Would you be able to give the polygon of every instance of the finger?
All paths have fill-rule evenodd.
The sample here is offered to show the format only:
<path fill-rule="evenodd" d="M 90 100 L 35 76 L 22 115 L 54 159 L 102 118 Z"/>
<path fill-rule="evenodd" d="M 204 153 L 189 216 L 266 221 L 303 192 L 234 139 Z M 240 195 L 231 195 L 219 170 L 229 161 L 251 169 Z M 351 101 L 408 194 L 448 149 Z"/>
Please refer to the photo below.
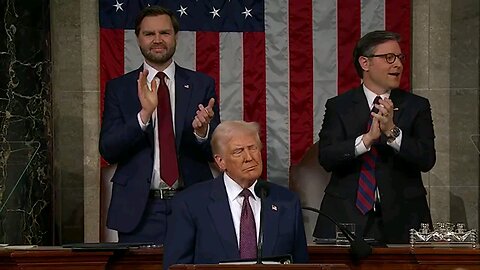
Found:
<path fill-rule="evenodd" d="M 207 104 L 206 111 L 207 113 L 209 118 L 213 118 L 214 114 L 213 108 L 215 103 L 215 99 L 213 98 L 212 97 L 209 101 L 208 106 Z"/>
<path fill-rule="evenodd" d="M 378 113 L 383 115 L 385 113 L 389 111 L 384 107 L 385 106 L 375 104 L 375 108 L 379 109 L 378 110 Z"/>
<path fill-rule="evenodd" d="M 393 104 L 391 100 L 387 99 L 383 100 L 382 99 L 379 103 L 385 108 L 389 111 L 391 111 L 392 107 L 393 109 Z"/>
<path fill-rule="evenodd" d="M 207 104 L 207 109 L 213 109 L 214 103 L 215 105 L 215 99 L 213 98 L 212 97 L 209 101 L 208 106 Z"/>
<path fill-rule="evenodd" d="M 208 122 L 207 117 L 205 115 L 201 114 L 197 114 L 196 117 L 196 118 L 200 124 L 202 126 Z"/>
<path fill-rule="evenodd" d="M 198 117 L 195 117 L 192 123 L 192 127 L 195 129 L 196 129 L 200 128 L 200 124 L 198 119 L 196 118 Z"/>
<path fill-rule="evenodd" d="M 155 91 L 159 90 L 157 88 L 157 82 L 154 78 L 151 83 L 150 91 Z"/>

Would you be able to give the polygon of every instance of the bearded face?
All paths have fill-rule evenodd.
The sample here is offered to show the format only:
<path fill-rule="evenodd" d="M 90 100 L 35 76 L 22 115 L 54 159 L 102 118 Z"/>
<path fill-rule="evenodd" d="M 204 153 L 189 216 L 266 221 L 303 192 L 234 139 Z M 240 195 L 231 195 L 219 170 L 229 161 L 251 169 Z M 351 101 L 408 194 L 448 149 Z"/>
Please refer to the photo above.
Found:
<path fill-rule="evenodd" d="M 144 18 L 140 26 L 140 30 L 137 39 L 138 44 L 142 54 L 144 57 L 147 63 L 154 67 L 158 70 L 162 70 L 170 64 L 176 49 L 176 37 L 170 17 L 167 15 L 160 15 L 156 16 L 148 16 Z"/>

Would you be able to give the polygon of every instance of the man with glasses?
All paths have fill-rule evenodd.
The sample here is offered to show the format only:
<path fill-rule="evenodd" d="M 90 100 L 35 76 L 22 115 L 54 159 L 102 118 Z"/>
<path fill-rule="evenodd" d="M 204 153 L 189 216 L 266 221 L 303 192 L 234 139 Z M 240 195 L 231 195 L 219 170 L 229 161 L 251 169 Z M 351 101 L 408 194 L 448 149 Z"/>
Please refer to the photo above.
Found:
<path fill-rule="evenodd" d="M 434 144 L 434 133 L 430 105 L 427 99 L 399 89 L 405 56 L 402 52 L 399 43 L 400 38 L 398 34 L 386 31 L 373 31 L 360 38 L 354 49 L 353 56 L 355 69 L 363 82 L 360 86 L 327 101 L 322 129 L 319 134 L 319 162 L 328 171 L 332 172 L 330 181 L 325 190 L 325 195 L 320 209 L 341 223 L 356 223 L 356 234 L 361 237 L 374 239 L 382 243 L 408 243 L 410 228 L 418 229 L 421 223 L 431 223 L 431 217 L 426 198 L 426 192 L 421 177 L 421 172 L 427 172 L 434 166 L 436 158 Z M 315 238 L 334 238 L 335 228 L 324 217 L 319 217 L 314 233 Z"/>

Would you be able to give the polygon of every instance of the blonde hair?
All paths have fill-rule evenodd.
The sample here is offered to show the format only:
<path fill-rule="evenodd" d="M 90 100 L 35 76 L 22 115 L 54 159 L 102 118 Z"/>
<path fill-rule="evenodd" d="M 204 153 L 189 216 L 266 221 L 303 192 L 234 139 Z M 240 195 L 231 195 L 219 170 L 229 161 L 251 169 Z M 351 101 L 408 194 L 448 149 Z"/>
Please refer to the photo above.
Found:
<path fill-rule="evenodd" d="M 258 123 L 254 122 L 248 122 L 240 120 L 234 120 L 232 121 L 224 121 L 219 124 L 214 131 L 212 136 L 211 143 L 212 151 L 214 155 L 219 154 L 223 151 L 224 146 L 238 133 L 257 135 L 256 136 L 261 149 L 262 145 L 260 138 L 260 127 Z"/>

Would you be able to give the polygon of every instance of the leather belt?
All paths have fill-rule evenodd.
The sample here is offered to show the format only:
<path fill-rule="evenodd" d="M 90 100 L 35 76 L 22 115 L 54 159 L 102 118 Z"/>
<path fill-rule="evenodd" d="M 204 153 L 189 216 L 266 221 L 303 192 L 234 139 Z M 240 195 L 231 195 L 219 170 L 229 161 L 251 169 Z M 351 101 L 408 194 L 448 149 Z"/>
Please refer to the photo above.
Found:
<path fill-rule="evenodd" d="M 173 188 L 163 188 L 161 189 L 154 189 L 150 190 L 149 194 L 149 198 L 154 199 L 158 199 L 167 200 L 172 199 L 175 194 L 176 194 L 178 190 Z"/>

